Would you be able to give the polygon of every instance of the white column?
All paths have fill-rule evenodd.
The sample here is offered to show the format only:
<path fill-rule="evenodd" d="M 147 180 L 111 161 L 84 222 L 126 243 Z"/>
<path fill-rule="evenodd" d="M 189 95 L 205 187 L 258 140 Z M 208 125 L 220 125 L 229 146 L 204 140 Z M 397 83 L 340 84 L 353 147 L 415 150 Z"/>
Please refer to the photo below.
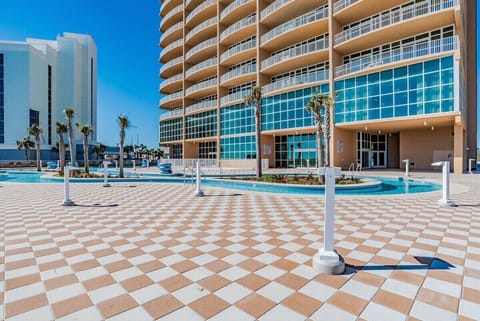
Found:
<path fill-rule="evenodd" d="M 405 163 L 405 176 L 407 176 L 408 178 L 409 174 L 409 167 L 410 163 L 409 159 L 408 159 L 401 161 Z"/>
<path fill-rule="evenodd" d="M 60 205 L 67 206 L 72 206 L 76 204 L 70 199 L 69 180 L 69 175 L 71 167 L 72 166 L 65 166 L 64 169 L 64 199 L 62 204 Z"/>
<path fill-rule="evenodd" d="M 440 162 L 432 163 L 432 166 L 442 166 L 442 197 L 439 201 L 439 204 L 443 206 L 456 206 L 453 201 L 452 202 L 449 198 L 449 182 L 450 166 L 450 162 L 448 161 L 442 161 Z"/>
<path fill-rule="evenodd" d="M 103 163 L 104 167 L 103 174 L 104 172 L 104 182 L 103 187 L 110 187 L 110 184 L 108 182 L 108 165 L 112 163 L 108 161 L 104 161 Z"/>
<path fill-rule="evenodd" d="M 195 196 L 200 197 L 204 196 L 204 194 L 202 190 L 201 189 L 201 178 L 200 165 L 200 161 L 197 161 L 196 166 L 196 185 Z"/>

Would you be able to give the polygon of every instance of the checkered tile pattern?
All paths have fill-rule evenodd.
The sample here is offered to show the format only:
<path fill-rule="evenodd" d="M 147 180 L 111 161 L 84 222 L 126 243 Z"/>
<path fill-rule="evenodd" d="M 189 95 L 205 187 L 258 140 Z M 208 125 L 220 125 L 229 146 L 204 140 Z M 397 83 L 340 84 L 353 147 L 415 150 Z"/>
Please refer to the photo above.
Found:
<path fill-rule="evenodd" d="M 346 275 L 336 276 L 318 275 L 312 268 L 312 257 L 323 244 L 323 197 L 242 192 L 208 188 L 204 198 L 195 198 L 192 186 L 155 184 L 115 184 L 109 189 L 97 184 L 72 184 L 71 196 L 78 206 L 62 207 L 63 186 L 59 184 L 16 184 L 0 183 L 1 243 L 0 257 L 1 313 L 6 321 L 31 320 L 262 320 L 479 320 L 480 313 L 480 175 L 454 177 L 459 192 L 451 196 L 459 207 L 445 208 L 438 205 L 439 192 L 405 196 L 369 197 L 337 197 L 335 247 L 347 262 Z"/>

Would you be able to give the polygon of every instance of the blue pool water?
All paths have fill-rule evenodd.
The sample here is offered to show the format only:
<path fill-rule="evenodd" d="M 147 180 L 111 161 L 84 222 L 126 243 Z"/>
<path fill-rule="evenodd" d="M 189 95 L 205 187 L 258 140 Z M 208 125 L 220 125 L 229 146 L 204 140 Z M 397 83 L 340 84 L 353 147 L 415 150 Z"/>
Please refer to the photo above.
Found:
<path fill-rule="evenodd" d="M 427 192 L 441 190 L 441 186 L 437 184 L 426 181 L 407 179 L 400 177 L 367 177 L 381 182 L 380 184 L 369 186 L 344 186 L 336 189 L 336 194 L 351 195 L 380 195 L 407 194 Z M 323 194 L 324 191 L 322 187 L 306 185 L 291 185 L 271 184 L 243 181 L 208 178 L 201 181 L 203 186 L 208 186 L 244 190 L 264 192 L 299 194 Z M 5 172 L 0 174 L 0 181 L 9 182 L 32 183 L 62 183 L 63 179 L 44 178 L 45 173 L 14 171 L 8 171 L 5 177 Z M 172 183 L 184 183 L 183 177 L 167 176 L 163 176 L 158 175 L 124 178 L 125 179 L 115 178 L 116 179 L 109 178 L 109 183 L 122 182 L 130 182 L 134 183 L 143 182 Z M 70 182 L 95 183 L 102 183 L 104 179 L 75 179 Z M 191 179 L 187 179 L 189 184 Z"/>

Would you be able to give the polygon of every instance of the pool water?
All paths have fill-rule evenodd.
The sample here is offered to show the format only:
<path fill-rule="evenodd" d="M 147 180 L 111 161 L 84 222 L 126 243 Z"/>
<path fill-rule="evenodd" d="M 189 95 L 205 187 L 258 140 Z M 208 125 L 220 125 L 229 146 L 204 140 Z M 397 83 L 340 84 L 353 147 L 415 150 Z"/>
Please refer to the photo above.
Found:
<path fill-rule="evenodd" d="M 402 177 L 364 177 L 379 181 L 381 184 L 370 186 L 344 186 L 336 189 L 336 194 L 345 195 L 382 195 L 405 194 L 428 192 L 441 190 L 441 185 L 426 181 L 410 179 L 405 179 Z M 261 183 L 246 181 L 207 178 L 202 180 L 202 185 L 207 186 L 244 190 L 263 192 L 298 194 L 324 194 L 323 187 L 308 185 L 288 185 Z M 22 183 L 63 183 L 63 179 L 53 178 L 46 178 L 44 173 L 40 172 L 8 171 L 6 176 L 4 172 L 0 176 L 0 181 Z M 146 182 L 169 183 L 182 183 L 186 182 L 182 176 L 162 176 L 158 175 L 146 176 L 141 177 L 119 178 L 109 178 L 109 183 L 122 182 Z M 70 181 L 73 183 L 103 183 L 103 179 L 76 179 Z M 191 179 L 187 179 L 187 183 L 191 184 Z"/>

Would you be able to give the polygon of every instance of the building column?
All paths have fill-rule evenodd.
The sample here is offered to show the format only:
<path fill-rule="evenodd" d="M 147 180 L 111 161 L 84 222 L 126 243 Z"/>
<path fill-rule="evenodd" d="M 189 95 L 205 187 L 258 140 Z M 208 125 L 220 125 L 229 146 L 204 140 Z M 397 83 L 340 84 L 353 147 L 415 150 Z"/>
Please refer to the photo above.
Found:
<path fill-rule="evenodd" d="M 465 156 L 465 137 L 464 139 L 465 133 L 464 126 L 462 122 L 457 122 L 457 120 L 454 124 L 454 153 L 453 157 L 454 173 L 460 174 L 464 172 Z"/>

